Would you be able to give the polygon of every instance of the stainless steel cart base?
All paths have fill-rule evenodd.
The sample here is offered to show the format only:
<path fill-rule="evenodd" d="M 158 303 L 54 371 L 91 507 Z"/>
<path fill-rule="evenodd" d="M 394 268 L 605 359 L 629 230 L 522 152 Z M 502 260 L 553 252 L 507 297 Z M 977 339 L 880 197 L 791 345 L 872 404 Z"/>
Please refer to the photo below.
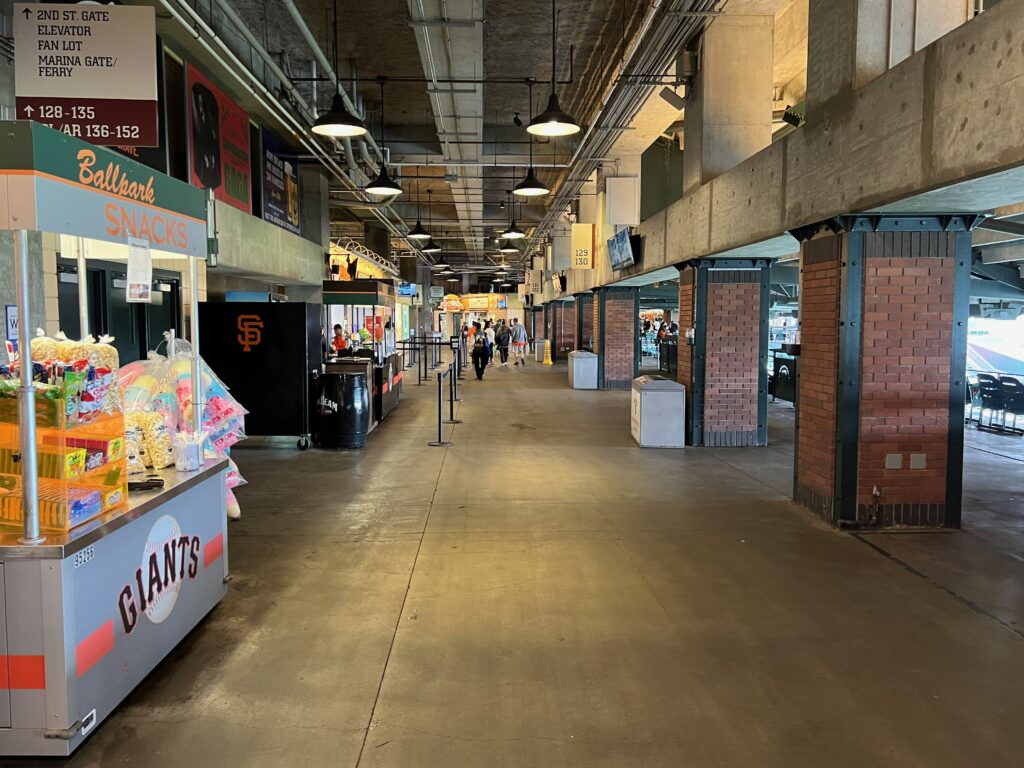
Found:
<path fill-rule="evenodd" d="M 17 544 L 17 534 L 0 534 L 0 756 L 68 756 L 164 658 L 226 594 L 228 569 L 225 503 L 225 460 L 216 460 L 195 474 L 166 470 L 163 491 L 133 495 L 130 510 L 103 517 L 68 534 L 53 536 L 38 546 Z"/>

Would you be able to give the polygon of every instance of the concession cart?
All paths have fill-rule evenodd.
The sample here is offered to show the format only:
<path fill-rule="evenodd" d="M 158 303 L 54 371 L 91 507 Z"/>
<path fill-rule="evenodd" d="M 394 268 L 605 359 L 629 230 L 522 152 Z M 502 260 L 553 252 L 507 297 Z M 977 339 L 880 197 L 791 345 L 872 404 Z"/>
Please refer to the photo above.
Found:
<path fill-rule="evenodd" d="M 209 245 L 206 193 L 126 158 L 32 122 L 0 122 L 0 235 L 14 246 L 14 274 L 1 276 L 16 283 L 16 312 L 22 331 L 17 363 L 10 360 L 0 410 L 0 455 L 11 459 L 0 463 L 0 756 L 68 756 L 227 593 L 226 459 L 208 460 L 193 472 L 178 472 L 172 467 L 151 473 L 149 491 L 131 492 L 127 477 L 125 432 L 114 357 L 113 387 L 103 393 L 106 413 L 86 409 L 99 403 L 70 388 L 66 377 L 57 384 L 41 375 L 27 333 L 33 308 L 30 277 L 41 274 L 44 242 L 77 242 L 80 267 L 85 268 L 85 243 L 103 251 L 103 259 L 127 258 L 129 238 L 146 241 L 154 258 L 184 260 L 193 287 L 197 284 L 197 260 L 206 258 Z M 192 381 L 199 381 L 197 293 L 191 292 Z M 109 368 L 91 366 L 87 374 L 93 383 L 111 375 Z M 195 431 L 203 421 L 200 395 L 191 412 Z"/>

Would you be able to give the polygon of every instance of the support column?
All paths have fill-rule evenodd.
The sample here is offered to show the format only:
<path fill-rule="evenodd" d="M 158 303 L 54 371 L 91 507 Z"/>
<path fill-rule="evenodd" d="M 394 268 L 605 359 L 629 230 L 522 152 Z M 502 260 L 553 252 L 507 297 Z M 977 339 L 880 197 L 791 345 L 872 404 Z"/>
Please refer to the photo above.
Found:
<path fill-rule="evenodd" d="M 563 301 L 557 303 L 556 325 L 554 331 L 554 339 L 552 343 L 553 355 L 557 347 L 557 360 L 568 359 L 568 354 L 576 349 L 577 313 L 577 307 L 575 301 Z"/>
<path fill-rule="evenodd" d="M 598 369 L 598 389 L 629 389 L 634 378 L 639 375 L 640 344 L 638 331 L 639 303 L 639 289 L 632 287 L 602 287 L 595 290 L 595 353 L 599 354 Z"/>
<path fill-rule="evenodd" d="M 794 489 L 794 499 L 835 525 L 886 527 L 960 527 L 971 234 L 974 216 L 848 216 L 793 232 L 802 241 L 800 301 L 801 341 Z"/>
<path fill-rule="evenodd" d="M 594 297 L 593 293 L 576 294 L 576 313 L 577 325 L 575 343 L 575 349 L 593 351 L 595 344 L 594 322 L 595 318 Z"/>
<path fill-rule="evenodd" d="M 761 446 L 767 444 L 767 372 L 769 277 L 770 262 L 766 260 L 701 259 L 689 263 L 680 270 L 680 322 L 682 339 L 678 349 L 678 381 L 687 387 L 687 433 L 690 445 L 719 446 Z"/>
<path fill-rule="evenodd" d="M 714 19 L 703 35 L 700 70 L 692 82 L 686 107 L 684 125 L 683 190 L 685 194 L 736 166 L 771 143 L 772 123 L 774 16 L 743 16 L 723 15 Z"/>
<path fill-rule="evenodd" d="M 968 0 L 809 0 L 808 35 L 807 118 L 811 124 L 827 116 L 833 101 L 845 105 L 855 92 L 897 64 L 970 19 L 973 3 Z"/>

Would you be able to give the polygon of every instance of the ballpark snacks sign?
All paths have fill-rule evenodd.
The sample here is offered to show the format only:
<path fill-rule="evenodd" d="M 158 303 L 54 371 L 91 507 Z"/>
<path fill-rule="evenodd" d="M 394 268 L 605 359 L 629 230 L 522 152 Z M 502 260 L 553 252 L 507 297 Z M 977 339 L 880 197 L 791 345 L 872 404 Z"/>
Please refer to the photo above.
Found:
<path fill-rule="evenodd" d="M 153 251 L 205 258 L 207 254 L 206 201 L 203 191 L 164 175 L 112 151 L 89 144 L 36 123 L 0 121 L 0 228 L 37 230 L 80 236 L 124 245 L 130 237 L 148 241 Z"/>

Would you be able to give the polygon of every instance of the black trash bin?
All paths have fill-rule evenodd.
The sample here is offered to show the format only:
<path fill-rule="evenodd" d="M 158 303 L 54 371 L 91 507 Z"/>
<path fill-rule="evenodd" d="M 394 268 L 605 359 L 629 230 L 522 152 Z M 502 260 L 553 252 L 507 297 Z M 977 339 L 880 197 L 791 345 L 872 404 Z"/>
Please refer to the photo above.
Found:
<path fill-rule="evenodd" d="M 321 387 L 317 410 L 319 422 L 319 446 L 325 448 L 360 448 L 365 446 L 370 427 L 371 409 L 371 399 L 366 372 L 361 370 L 339 372 L 329 371 L 321 376 Z"/>

